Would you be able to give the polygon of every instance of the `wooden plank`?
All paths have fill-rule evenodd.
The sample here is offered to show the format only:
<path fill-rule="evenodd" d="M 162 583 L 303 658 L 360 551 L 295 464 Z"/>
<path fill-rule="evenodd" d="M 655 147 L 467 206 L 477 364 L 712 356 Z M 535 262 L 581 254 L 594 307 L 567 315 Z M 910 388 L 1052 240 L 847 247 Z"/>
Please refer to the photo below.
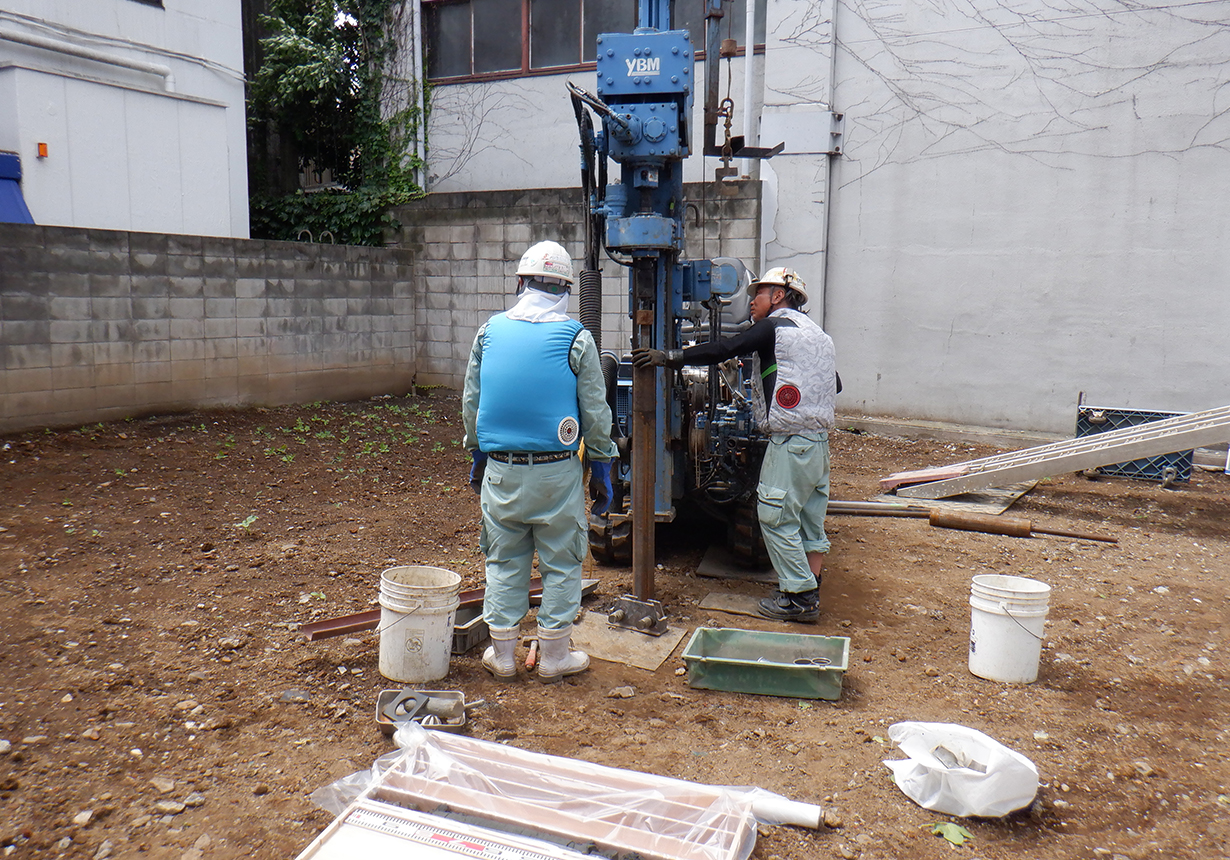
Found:
<path fill-rule="evenodd" d="M 653 636 L 633 630 L 610 626 L 601 614 L 587 612 L 581 622 L 574 625 L 572 637 L 573 644 L 595 658 L 623 664 L 650 671 L 656 671 L 674 651 L 683 638 L 687 631 L 677 627 L 670 627 L 660 636 Z"/>
<path fill-rule="evenodd" d="M 778 578 L 771 566 L 761 567 L 749 567 L 733 555 L 726 547 L 713 543 L 706 552 L 696 570 L 698 576 L 721 579 L 735 579 L 759 582 L 776 583 Z"/>
<path fill-rule="evenodd" d="M 920 509 L 930 512 L 932 510 L 951 511 L 996 515 L 1004 513 L 1022 496 L 1036 486 L 1036 481 L 1030 480 L 1003 487 L 987 488 L 946 499 L 928 499 L 922 500 L 926 505 Z M 900 497 L 885 494 L 874 498 L 885 501 L 897 501 L 900 505 Z"/>
<path fill-rule="evenodd" d="M 761 598 L 738 594 L 713 592 L 706 595 L 698 604 L 698 608 L 708 610 L 748 616 L 764 618 L 757 610 Z"/>
<path fill-rule="evenodd" d="M 965 474 L 965 467 L 961 465 L 934 467 L 896 473 L 880 480 L 881 489 L 887 491 L 903 485 L 942 480 L 958 477 Z"/>

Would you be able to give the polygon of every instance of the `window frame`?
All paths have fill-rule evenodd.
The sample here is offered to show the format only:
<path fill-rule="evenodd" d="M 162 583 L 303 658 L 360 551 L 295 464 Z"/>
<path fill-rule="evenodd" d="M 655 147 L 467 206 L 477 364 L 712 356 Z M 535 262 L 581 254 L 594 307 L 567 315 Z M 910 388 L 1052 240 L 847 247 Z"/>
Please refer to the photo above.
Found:
<path fill-rule="evenodd" d="M 491 72 L 471 73 L 460 75 L 434 76 L 429 73 L 427 79 L 432 85 L 444 85 L 477 82 L 485 82 L 596 71 L 596 61 L 584 61 L 574 64 L 536 68 L 530 67 L 530 9 L 532 0 L 520 0 L 522 5 L 521 20 L 521 68 Z M 471 6 L 471 0 L 423 0 L 424 12 L 432 6 L 460 5 Z M 765 54 L 765 42 L 753 43 L 753 54 Z M 702 47 L 694 52 L 695 61 L 705 61 L 706 55 Z M 735 56 L 746 57 L 746 46 L 741 44 L 736 51 Z M 472 52 L 469 66 L 473 68 L 474 61 Z M 473 43 L 473 34 L 471 30 L 471 52 Z M 584 19 L 580 24 L 584 33 Z M 759 0 L 747 0 L 754 3 Z"/>

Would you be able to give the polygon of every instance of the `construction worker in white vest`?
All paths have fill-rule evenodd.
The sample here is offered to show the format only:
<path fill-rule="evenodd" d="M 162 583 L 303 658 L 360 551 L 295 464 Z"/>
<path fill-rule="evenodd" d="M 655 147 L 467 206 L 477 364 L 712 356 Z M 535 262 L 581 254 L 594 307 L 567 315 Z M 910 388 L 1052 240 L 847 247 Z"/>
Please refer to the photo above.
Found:
<path fill-rule="evenodd" d="M 759 602 L 758 614 L 776 620 L 810 622 L 819 618 L 819 583 L 830 544 L 824 529 L 829 493 L 830 465 L 828 431 L 834 424 L 835 397 L 841 386 L 835 367 L 835 351 L 831 338 L 802 311 L 808 300 L 804 282 L 793 269 L 776 267 L 748 285 L 753 326 L 735 335 L 680 350 L 636 349 L 631 356 L 636 367 L 707 365 L 750 354 L 762 387 L 754 387 L 756 414 L 762 430 L 769 436 L 758 484 L 758 516 L 769 557 L 778 576 L 779 588 L 774 595 Z"/>
<path fill-rule="evenodd" d="M 580 444 L 583 440 L 590 467 L 590 490 L 595 514 L 604 514 L 612 503 L 611 462 L 618 454 L 611 437 L 612 418 L 598 352 L 592 335 L 567 315 L 569 294 L 574 282 L 572 259 L 557 242 L 543 241 L 526 250 L 516 270 L 519 297 L 512 308 L 489 319 L 476 333 L 466 371 L 463 395 L 464 446 L 472 454 L 470 485 L 480 495 L 482 516 L 480 546 L 486 557 L 486 585 L 483 614 L 492 638 L 481 662 L 499 680 L 517 678 L 516 648 L 522 620 L 528 611 L 532 560 L 536 550 L 543 592 L 537 616 L 538 679 L 547 684 L 589 668 L 588 654 L 571 648 L 572 626 L 580 608 L 582 563 L 588 544 Z"/>

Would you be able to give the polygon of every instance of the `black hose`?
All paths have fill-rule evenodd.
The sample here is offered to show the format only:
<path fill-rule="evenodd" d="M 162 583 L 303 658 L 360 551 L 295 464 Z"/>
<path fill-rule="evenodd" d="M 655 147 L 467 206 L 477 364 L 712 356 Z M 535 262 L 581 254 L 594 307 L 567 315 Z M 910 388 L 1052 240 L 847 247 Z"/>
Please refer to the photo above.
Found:
<path fill-rule="evenodd" d="M 600 354 L 600 361 L 606 387 L 606 396 L 608 404 L 614 413 L 616 405 L 616 398 L 619 368 L 619 360 L 616 354 L 608 351 Z"/>
<path fill-rule="evenodd" d="M 716 366 L 709 366 L 708 371 L 708 396 L 707 425 L 711 434 L 716 415 L 716 408 L 719 391 L 718 372 Z M 710 314 L 710 342 L 715 343 L 722 338 L 721 314 L 721 301 L 719 297 L 713 296 L 708 303 Z"/>
<path fill-rule="evenodd" d="M 596 149 L 592 117 L 586 109 L 580 91 L 570 85 L 571 98 L 577 121 L 580 140 L 585 246 L 584 258 L 585 268 L 580 274 L 579 289 L 580 320 L 585 329 L 590 332 L 600 352 L 602 342 L 602 277 L 598 270 L 599 256 L 596 240 L 598 233 L 594 211 L 594 164 L 596 157 Z"/>
<path fill-rule="evenodd" d="M 579 284 L 579 311 L 580 321 L 583 326 L 592 336 L 599 351 L 601 351 L 602 341 L 601 331 L 602 327 L 602 276 L 600 271 L 594 270 L 585 270 L 580 273 Z"/>

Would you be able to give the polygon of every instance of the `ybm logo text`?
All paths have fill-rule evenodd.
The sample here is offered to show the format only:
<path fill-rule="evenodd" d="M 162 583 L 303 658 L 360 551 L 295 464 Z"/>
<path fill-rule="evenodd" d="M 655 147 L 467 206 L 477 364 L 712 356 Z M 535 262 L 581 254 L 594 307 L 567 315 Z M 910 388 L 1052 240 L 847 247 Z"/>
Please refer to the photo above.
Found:
<path fill-rule="evenodd" d="M 642 76 L 655 76 L 660 74 L 660 58 L 656 57 L 650 58 L 645 57 L 625 59 L 628 69 L 627 76 L 641 75 Z"/>

